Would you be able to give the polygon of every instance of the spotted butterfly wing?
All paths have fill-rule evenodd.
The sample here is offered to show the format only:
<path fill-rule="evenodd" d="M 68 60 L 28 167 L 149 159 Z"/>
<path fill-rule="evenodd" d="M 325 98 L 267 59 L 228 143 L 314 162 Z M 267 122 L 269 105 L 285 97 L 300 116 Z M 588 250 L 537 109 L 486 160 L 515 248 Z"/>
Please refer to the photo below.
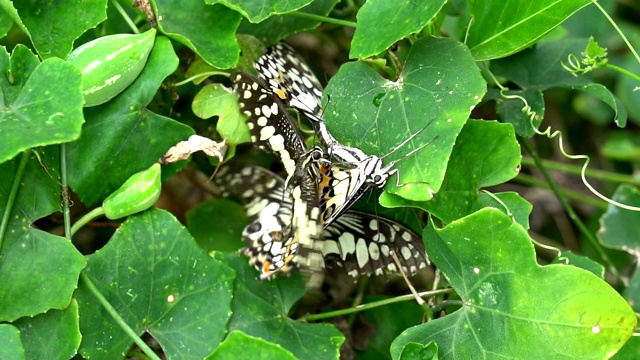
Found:
<path fill-rule="evenodd" d="M 391 256 L 391 252 L 396 252 L 404 272 L 411 274 L 423 268 L 429 263 L 422 240 L 418 235 L 404 226 L 391 220 L 370 214 L 350 210 L 322 231 L 322 253 L 326 266 L 344 268 L 348 274 L 355 278 L 372 274 L 397 273 L 398 269 Z M 275 229 L 275 235 L 291 214 L 292 203 L 290 198 L 278 196 L 284 195 L 284 181 L 278 176 L 263 168 L 251 166 L 234 173 L 224 174 L 220 179 L 221 188 L 225 194 L 236 194 L 248 202 L 245 206 L 252 222 L 242 235 L 251 245 L 243 252 L 250 257 L 250 264 L 255 265 L 261 273 L 261 278 L 270 278 L 278 272 L 285 273 L 293 267 L 297 259 L 291 255 L 291 249 L 295 249 L 295 240 L 275 237 L 262 237 L 260 242 L 252 241 L 245 234 L 263 234 Z M 279 269 L 287 270 L 274 270 L 278 261 L 287 264 Z M 259 227 L 251 228 L 258 219 L 264 221 Z M 264 214 L 256 213 L 257 209 L 267 209 Z M 268 225 L 277 223 L 281 225 Z"/>
<path fill-rule="evenodd" d="M 333 137 L 327 128 L 322 116 L 321 101 L 323 88 L 302 57 L 286 43 L 281 42 L 269 48 L 254 64 L 259 76 L 268 84 L 270 91 L 287 105 L 296 109 L 311 121 L 320 140 L 328 150 L 330 157 L 337 160 L 336 164 L 323 164 L 318 171 L 320 180 L 319 185 L 321 221 L 325 224 L 330 224 L 347 210 L 369 190 L 373 187 L 382 188 L 390 176 L 397 171 L 393 168 L 394 163 L 383 166 L 381 157 L 366 154 L 358 148 L 343 145 Z"/>
<path fill-rule="evenodd" d="M 234 90 L 237 95 L 241 112 L 247 116 L 247 123 L 251 133 L 252 141 L 260 148 L 278 155 L 288 174 L 288 179 L 292 180 L 288 189 L 293 201 L 291 220 L 289 224 L 285 224 L 283 231 L 283 238 L 290 238 L 294 232 L 299 244 L 298 253 L 298 263 L 307 275 L 309 285 L 313 287 L 319 285 L 324 267 L 320 244 L 318 238 L 321 232 L 319 203 L 317 183 L 313 164 L 309 163 L 308 151 L 305 144 L 304 139 L 280 101 L 275 97 L 262 85 L 260 80 L 246 73 L 235 73 L 231 78 L 234 84 Z"/>
<path fill-rule="evenodd" d="M 286 43 L 281 42 L 267 49 L 267 50 L 254 64 L 260 78 L 265 81 L 272 92 L 283 102 L 299 111 L 313 122 L 322 122 L 321 113 L 322 86 L 302 57 Z"/>

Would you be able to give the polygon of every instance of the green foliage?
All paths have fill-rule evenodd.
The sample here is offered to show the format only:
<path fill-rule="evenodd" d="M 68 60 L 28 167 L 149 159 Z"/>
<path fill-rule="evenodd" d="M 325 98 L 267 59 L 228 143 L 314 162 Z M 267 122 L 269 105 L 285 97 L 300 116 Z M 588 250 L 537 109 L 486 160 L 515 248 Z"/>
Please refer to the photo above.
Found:
<path fill-rule="evenodd" d="M 640 149 L 638 96 L 640 60 L 628 47 L 639 45 L 640 28 L 626 19 L 612 18 L 622 31 L 617 33 L 596 4 L 586 0 L 438 1 L 236 0 L 140 0 L 140 9 L 123 0 L 90 0 L 78 4 L 32 0 L 0 3 L 0 69 L 0 218 L 0 359 L 67 358 L 116 359 L 135 357 L 178 359 L 337 359 L 341 357 L 363 359 L 590 358 L 638 359 L 635 311 L 640 313 L 639 212 L 624 205 L 640 207 L 639 183 L 630 174 L 637 172 Z M 329 130 L 340 142 L 382 157 L 386 165 L 397 159 L 398 179 L 364 197 L 354 208 L 388 217 L 421 233 L 433 267 L 410 280 L 428 301 L 417 305 L 403 283 L 394 276 L 362 281 L 355 287 L 338 272 L 327 273 L 324 288 L 309 291 L 299 273 L 263 282 L 237 251 L 248 216 L 233 199 L 218 199 L 214 162 L 202 155 L 160 168 L 157 162 L 171 147 L 195 134 L 231 145 L 225 161 L 282 169 L 273 158 L 243 144 L 251 141 L 227 77 L 235 71 L 253 72 L 250 64 L 269 46 L 294 33 L 288 40 L 299 49 L 326 87 L 322 106 Z M 577 163 L 560 163 L 564 149 L 591 156 L 600 172 L 587 172 L 587 180 L 600 179 L 597 189 L 619 203 L 610 205 L 584 194 Z M 562 131 L 563 149 L 540 133 L 549 126 Z M 623 14 L 628 4 L 601 1 L 609 14 Z M 82 92 L 95 85 L 101 89 L 93 99 Z M 160 178 L 165 182 L 157 200 Z"/>

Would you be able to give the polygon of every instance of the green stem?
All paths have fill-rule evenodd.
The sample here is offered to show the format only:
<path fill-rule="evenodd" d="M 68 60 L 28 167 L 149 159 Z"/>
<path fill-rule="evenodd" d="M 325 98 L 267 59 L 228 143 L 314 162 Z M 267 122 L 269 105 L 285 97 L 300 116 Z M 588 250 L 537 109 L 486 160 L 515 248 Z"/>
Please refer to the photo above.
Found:
<path fill-rule="evenodd" d="M 619 72 L 632 78 L 637 81 L 640 81 L 640 76 L 637 75 L 625 69 L 615 65 L 608 63 L 603 66 L 608 68 Z"/>
<path fill-rule="evenodd" d="M 206 72 L 197 74 L 174 84 L 174 87 L 178 87 L 184 85 L 185 85 L 197 79 L 201 78 L 205 78 L 209 76 L 216 75 L 220 75 L 228 77 L 231 75 L 227 72 L 217 71 L 212 71 L 210 72 Z"/>
<path fill-rule="evenodd" d="M 592 0 L 592 2 L 601 12 L 605 17 L 612 25 L 621 37 L 627 46 L 635 57 L 637 62 L 640 63 L 640 57 L 629 41 L 621 30 L 617 25 L 615 22 L 607 13 L 597 1 L 598 0 Z"/>
<path fill-rule="evenodd" d="M 98 207 L 86 214 L 84 216 L 74 223 L 70 230 L 70 236 L 73 236 L 81 227 L 85 225 L 92 220 L 100 216 L 104 215 L 104 210 L 102 207 Z"/>
<path fill-rule="evenodd" d="M 534 148 L 526 139 L 520 138 L 522 146 L 530 153 L 538 168 L 542 173 L 550 188 L 554 193 L 561 204 L 563 208 L 583 235 L 591 244 L 598 253 L 618 282 L 620 282 L 620 277 L 613 263 L 593 234 L 588 229 L 568 203 L 553 179 L 542 162 Z"/>
<path fill-rule="evenodd" d="M 140 348 L 149 358 L 156 360 L 161 360 L 154 352 L 138 335 L 126 322 L 118 313 L 84 272 L 80 272 L 80 278 L 84 283 L 92 294 L 105 309 L 114 320 Z"/>
<path fill-rule="evenodd" d="M 23 174 L 31 154 L 31 149 L 24 151 L 17 169 L 13 182 L 5 207 L 1 223 L 0 224 L 0 248 L 1 250 L 4 241 L 9 222 L 12 212 L 13 207 L 19 188 L 22 178 Z"/>
<path fill-rule="evenodd" d="M 124 20 L 131 29 L 134 34 L 140 34 L 139 30 L 135 24 L 131 19 L 122 6 L 119 4 L 117 0 L 111 0 L 112 5 L 113 5 L 120 14 Z"/>
<path fill-rule="evenodd" d="M 463 301 L 459 300 L 446 300 L 436 305 L 432 308 L 433 313 L 435 313 L 447 307 L 452 306 L 462 306 L 464 305 Z"/>
<path fill-rule="evenodd" d="M 355 28 L 357 24 L 354 22 L 343 20 L 336 19 L 318 15 L 296 11 L 288 13 L 284 14 L 285 15 L 295 16 L 305 18 L 322 22 L 334 24 L 349 27 Z"/>
<path fill-rule="evenodd" d="M 64 234 L 67 239 L 71 240 L 71 221 L 70 217 L 69 196 L 69 189 L 67 183 L 66 151 L 66 147 L 64 143 L 60 146 L 60 155 L 61 179 L 63 211 L 64 228 L 65 230 Z"/>
<path fill-rule="evenodd" d="M 611 172 L 593 169 L 588 169 L 584 172 L 587 177 L 599 180 L 621 183 L 640 185 L 640 183 L 637 179 L 630 175 L 611 173 Z M 543 165 L 549 169 L 562 171 L 570 174 L 581 175 L 582 166 L 577 166 L 569 164 L 557 162 L 549 160 L 541 160 Z M 530 157 L 522 157 L 522 164 L 529 166 L 536 166 L 536 162 Z"/>
<path fill-rule="evenodd" d="M 600 210 L 605 211 L 607 210 L 608 206 L 605 202 L 590 196 L 588 196 L 582 193 L 566 189 L 561 189 L 560 192 L 562 195 L 570 199 L 579 201 L 586 204 L 590 205 Z M 534 177 L 526 174 L 520 173 L 514 180 L 526 185 L 530 185 L 535 186 L 541 188 L 550 189 L 549 184 Z"/>
<path fill-rule="evenodd" d="M 312 321 L 335 317 L 350 314 L 356 312 L 363 311 L 382 306 L 398 302 L 414 300 L 415 298 L 413 294 L 407 294 L 409 295 L 404 295 L 361 305 L 351 308 L 343 309 L 317 314 L 308 314 L 303 316 L 298 319 L 300 321 Z M 450 288 L 446 289 L 443 289 L 419 293 L 420 297 L 427 297 L 454 292 L 454 290 Z"/>

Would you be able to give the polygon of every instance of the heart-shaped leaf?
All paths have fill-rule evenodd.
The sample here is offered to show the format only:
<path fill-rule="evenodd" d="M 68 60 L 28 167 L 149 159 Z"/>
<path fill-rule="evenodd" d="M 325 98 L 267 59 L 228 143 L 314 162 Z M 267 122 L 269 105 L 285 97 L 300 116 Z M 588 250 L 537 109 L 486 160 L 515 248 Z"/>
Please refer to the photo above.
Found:
<path fill-rule="evenodd" d="M 633 333 L 637 321 L 633 311 L 622 297 L 604 281 L 590 272 L 572 266 L 560 265 L 537 265 L 531 241 L 525 230 L 497 209 L 483 209 L 469 216 L 454 222 L 442 229 L 435 229 L 432 222 L 424 231 L 425 245 L 432 261 L 441 270 L 460 297 L 462 305 L 459 310 L 436 320 L 408 329 L 394 341 L 391 348 L 392 356 L 397 359 L 404 345 L 410 342 L 426 344 L 432 341 L 438 344 L 440 357 L 447 359 L 485 358 L 490 357 L 513 358 L 605 358 L 616 352 Z"/>

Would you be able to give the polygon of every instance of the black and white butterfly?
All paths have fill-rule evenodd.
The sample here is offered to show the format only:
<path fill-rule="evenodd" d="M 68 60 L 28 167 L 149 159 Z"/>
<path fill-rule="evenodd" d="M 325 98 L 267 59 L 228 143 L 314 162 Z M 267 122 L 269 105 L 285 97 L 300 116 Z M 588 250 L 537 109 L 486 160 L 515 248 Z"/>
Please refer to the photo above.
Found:
<path fill-rule="evenodd" d="M 429 262 L 421 237 L 408 228 L 394 221 L 375 215 L 349 210 L 329 225 L 324 228 L 320 237 L 321 253 L 326 266 L 344 268 L 348 274 L 355 278 L 368 275 L 376 275 L 398 273 L 399 269 L 391 256 L 392 251 L 398 256 L 403 271 L 410 275 L 427 266 Z M 287 196 L 284 180 L 268 170 L 257 166 L 248 166 L 236 171 L 228 169 L 221 170 L 216 179 L 224 197 L 233 195 L 243 200 L 250 222 L 243 232 L 243 238 L 250 245 L 242 251 L 250 258 L 250 264 L 255 266 L 261 273 L 261 278 L 268 279 L 279 273 L 287 273 L 297 265 L 298 257 L 296 253 L 298 244 L 295 237 L 283 238 L 282 234 L 291 218 L 293 203 L 291 197 Z"/>
<path fill-rule="evenodd" d="M 390 177 L 397 173 L 396 163 L 424 148 L 427 144 L 421 145 L 400 158 L 384 165 L 382 161 L 385 157 L 403 147 L 430 124 L 412 135 L 384 156 L 368 155 L 358 148 L 346 146 L 337 141 L 328 130 L 322 115 L 321 101 L 323 88 L 317 78 L 303 59 L 286 43 L 281 42 L 268 49 L 254 64 L 260 78 L 268 84 L 269 90 L 285 104 L 292 107 L 304 115 L 313 125 L 317 136 L 328 151 L 328 156 L 336 161 L 322 162 L 319 171 L 320 179 L 319 183 L 321 222 L 328 225 L 338 218 L 372 188 L 383 188 Z"/>

